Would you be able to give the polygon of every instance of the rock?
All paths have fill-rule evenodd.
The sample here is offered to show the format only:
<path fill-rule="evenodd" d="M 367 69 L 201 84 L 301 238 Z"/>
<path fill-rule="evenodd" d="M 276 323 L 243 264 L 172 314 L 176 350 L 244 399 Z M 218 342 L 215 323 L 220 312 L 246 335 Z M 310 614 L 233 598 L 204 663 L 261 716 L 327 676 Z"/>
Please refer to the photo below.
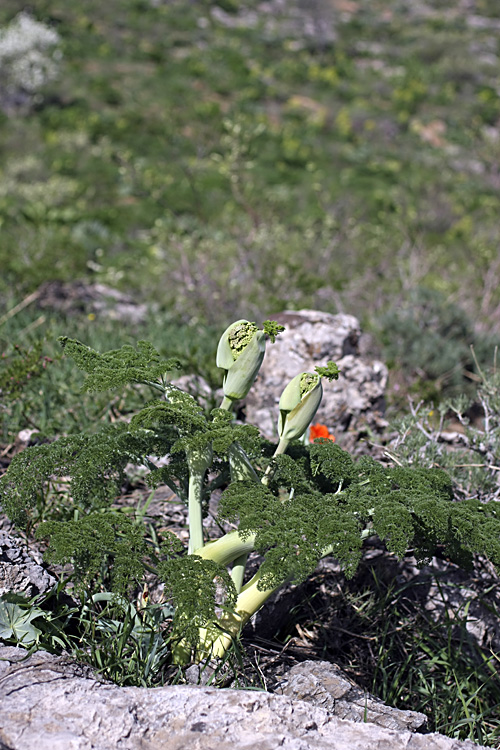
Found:
<path fill-rule="evenodd" d="M 276 425 L 280 395 L 291 378 L 302 371 L 313 371 L 316 366 L 326 364 L 330 359 L 337 363 L 341 371 L 339 379 L 330 383 L 325 383 L 323 400 L 314 421 L 324 423 L 336 436 L 341 447 L 352 448 L 361 434 L 369 430 L 379 431 L 387 425 L 383 418 L 384 408 L 384 397 L 388 375 L 387 367 L 381 362 L 361 356 L 359 349 L 361 334 L 360 324 L 354 316 L 343 314 L 336 315 L 310 310 L 278 314 L 274 318 L 287 329 L 277 338 L 275 343 L 267 346 L 265 358 L 257 380 L 245 402 L 246 418 L 249 423 L 257 425 L 268 439 L 277 440 Z"/>
<path fill-rule="evenodd" d="M 112 750 L 184 750 L 243 750 L 258 747 L 263 750 L 358 750 L 480 750 L 480 746 L 447 738 L 439 734 L 419 735 L 366 723 L 341 720 L 324 708 L 286 696 L 254 691 L 223 690 L 207 687 L 174 686 L 152 689 L 127 687 L 123 688 L 97 680 L 88 669 L 76 665 L 65 657 L 56 657 L 40 651 L 26 659 L 26 652 L 16 648 L 0 648 L 0 744 L 12 750 Z"/>
<path fill-rule="evenodd" d="M 229 28 L 258 28 L 263 38 L 270 42 L 280 43 L 284 39 L 293 40 L 295 51 L 303 47 L 324 49 L 332 44 L 336 39 L 336 14 L 331 2 L 327 0 L 266 0 L 248 8 L 245 4 L 239 4 L 238 12 L 227 12 L 217 5 L 211 6 L 210 14 L 217 23 Z"/>
<path fill-rule="evenodd" d="M 306 701 L 325 709 L 340 718 L 356 722 L 370 722 L 389 729 L 417 731 L 425 726 L 427 719 L 422 713 L 392 708 L 364 691 L 347 677 L 340 668 L 330 662 L 320 661 L 306 661 L 292 667 L 275 688 L 275 692 L 292 698 Z"/>
<path fill-rule="evenodd" d="M 42 309 L 50 308 L 68 314 L 82 314 L 93 315 L 97 318 L 106 318 L 136 324 L 143 322 L 147 316 L 148 310 L 146 304 L 139 304 L 131 297 L 117 290 L 102 284 L 90 284 L 83 281 L 68 282 L 52 281 L 43 283 L 38 289 L 36 294 L 38 307 Z"/>
<path fill-rule="evenodd" d="M 195 398 L 197 402 L 205 409 L 209 409 L 219 405 L 223 397 L 222 388 L 214 392 L 206 380 L 199 375 L 193 374 L 189 374 L 171 380 L 171 384 L 176 386 Z"/>
<path fill-rule="evenodd" d="M 55 585 L 56 579 L 46 570 L 41 565 L 41 556 L 36 561 L 33 557 L 34 553 L 29 553 L 24 549 L 22 540 L 0 529 L 0 596 L 8 592 L 22 595 L 28 598 L 45 593 Z"/>

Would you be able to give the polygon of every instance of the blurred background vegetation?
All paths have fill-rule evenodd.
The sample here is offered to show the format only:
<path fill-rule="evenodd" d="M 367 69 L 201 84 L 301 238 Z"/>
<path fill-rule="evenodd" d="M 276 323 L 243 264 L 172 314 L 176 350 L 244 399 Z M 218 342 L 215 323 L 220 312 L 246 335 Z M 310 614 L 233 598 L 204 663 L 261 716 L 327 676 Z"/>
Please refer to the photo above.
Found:
<path fill-rule="evenodd" d="M 9 368 L 19 355 L 11 349 L 15 343 L 30 352 L 38 340 L 52 341 L 61 328 L 92 343 L 120 344 L 142 335 L 213 378 L 209 363 L 216 339 L 207 342 L 206 325 L 219 331 L 233 318 L 264 319 L 283 309 L 308 307 L 355 314 L 374 339 L 374 351 L 390 363 L 393 402 L 400 405 L 408 391 L 436 398 L 468 388 L 474 371 L 471 343 L 482 363 L 491 363 L 500 325 L 500 257 L 498 246 L 500 167 L 500 9 L 496 0 L 433 0 L 409 3 L 402 0 L 243 0 L 82 0 L 76 4 L 60 0 L 2 0 L 0 11 L 0 347 Z M 129 293 L 151 309 L 143 326 L 113 324 L 98 315 L 67 321 L 32 304 L 4 321 L 3 315 L 49 280 L 98 282 Z M 48 342 L 42 355 L 57 356 Z"/>

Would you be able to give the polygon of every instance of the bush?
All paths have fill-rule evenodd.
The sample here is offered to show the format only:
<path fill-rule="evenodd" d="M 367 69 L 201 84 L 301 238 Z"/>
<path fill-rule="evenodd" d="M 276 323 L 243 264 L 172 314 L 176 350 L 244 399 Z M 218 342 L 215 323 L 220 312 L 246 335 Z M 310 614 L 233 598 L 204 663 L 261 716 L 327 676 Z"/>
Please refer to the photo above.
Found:
<path fill-rule="evenodd" d="M 36 101 L 41 89 L 58 76 L 60 53 L 58 47 L 60 40 L 59 35 L 54 30 L 35 20 L 27 13 L 21 11 L 7 27 L 0 31 L 0 92 L 0 107 L 6 109 L 14 108 Z"/>
<path fill-rule="evenodd" d="M 474 345 L 475 355 L 480 365 L 484 365 L 491 357 L 496 342 L 492 338 L 476 334 L 472 323 L 462 309 L 449 301 L 438 291 L 420 287 L 413 292 L 405 304 L 394 306 L 380 318 L 381 334 L 385 356 L 389 362 L 389 366 L 400 370 L 408 388 L 415 387 L 428 399 L 454 395 L 464 391 L 470 394 L 473 388 L 475 361 L 470 347 Z"/>

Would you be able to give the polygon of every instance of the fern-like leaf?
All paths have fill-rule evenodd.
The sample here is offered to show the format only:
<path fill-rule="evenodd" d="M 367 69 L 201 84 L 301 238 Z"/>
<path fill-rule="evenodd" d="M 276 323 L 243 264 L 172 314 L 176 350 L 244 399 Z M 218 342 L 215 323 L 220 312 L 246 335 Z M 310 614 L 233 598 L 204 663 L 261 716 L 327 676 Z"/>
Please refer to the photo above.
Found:
<path fill-rule="evenodd" d="M 85 345 L 77 340 L 66 337 L 60 337 L 60 342 L 66 354 L 72 358 L 80 369 L 88 374 L 81 389 L 90 392 L 97 392 L 119 387 L 132 383 L 141 383 L 156 386 L 165 384 L 166 373 L 181 367 L 179 360 L 172 358 L 164 360 L 151 343 L 144 341 L 139 341 L 136 348 L 126 345 L 119 349 L 100 353 Z"/>
<path fill-rule="evenodd" d="M 131 585 L 140 581 L 144 571 L 143 559 L 147 551 L 143 527 L 121 513 L 107 511 L 103 513 L 95 512 L 73 521 L 49 521 L 42 523 L 37 531 L 37 538 L 49 538 L 49 547 L 45 557 L 50 561 L 59 564 L 73 563 L 76 579 L 80 588 L 87 587 L 99 575 L 103 562 L 110 562 L 112 572 L 111 587 L 114 592 L 124 594 Z"/>
<path fill-rule="evenodd" d="M 236 600 L 236 591 L 230 576 L 225 568 L 210 560 L 205 560 L 195 555 L 186 555 L 182 557 L 172 556 L 159 565 L 159 574 L 165 585 L 165 592 L 171 599 L 175 607 L 173 626 L 174 638 L 188 642 L 195 651 L 200 639 L 200 628 L 215 629 L 214 636 L 218 635 L 217 626 L 218 615 L 222 610 L 234 608 Z"/>

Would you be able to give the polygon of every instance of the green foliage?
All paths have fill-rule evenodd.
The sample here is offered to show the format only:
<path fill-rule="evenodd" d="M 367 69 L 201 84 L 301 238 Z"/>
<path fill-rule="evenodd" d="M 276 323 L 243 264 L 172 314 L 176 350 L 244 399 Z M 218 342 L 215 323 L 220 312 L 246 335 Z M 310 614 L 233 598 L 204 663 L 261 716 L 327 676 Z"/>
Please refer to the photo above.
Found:
<path fill-rule="evenodd" d="M 187 642 L 194 655 L 202 637 L 199 629 L 211 627 L 217 636 L 217 608 L 231 611 L 236 602 L 236 590 L 227 569 L 211 560 L 205 560 L 195 555 L 188 555 L 183 557 L 171 557 L 159 564 L 158 571 L 175 606 L 173 625 L 173 639 Z"/>
<path fill-rule="evenodd" d="M 5 355 L 0 361 L 0 376 L 2 392 L 0 396 L 0 437 L 5 447 L 15 442 L 20 431 L 28 429 L 39 433 L 35 440 L 49 439 L 56 434 L 68 435 L 83 431 L 95 431 L 101 423 L 115 422 L 118 413 L 123 413 L 124 408 L 133 414 L 145 403 L 141 389 L 128 390 L 125 402 L 123 393 L 119 391 L 113 397 L 109 392 L 89 393 L 81 390 L 82 381 L 81 374 L 57 342 L 58 337 L 68 330 L 68 319 L 62 314 L 46 310 L 41 314 L 33 299 L 20 310 L 16 311 L 17 298 L 8 296 L 5 300 L 6 312 L 0 325 L 0 349 Z M 118 348 L 138 338 L 149 337 L 164 360 L 168 359 L 165 352 L 184 363 L 183 373 L 192 373 L 202 377 L 215 389 L 219 384 L 219 372 L 213 361 L 218 332 L 213 329 L 174 322 L 170 317 L 163 314 L 150 317 L 141 324 L 125 325 L 102 314 L 71 318 L 71 327 L 75 337 L 85 341 L 95 350 L 103 351 L 107 348 Z M 203 387 L 203 404 L 208 411 L 215 404 L 215 397 Z M 8 389 L 18 379 L 23 388 Z M 192 388 L 196 393 L 198 380 L 194 378 Z M 7 371 L 9 382 L 1 375 Z M 35 355 L 39 350 L 41 359 L 36 360 Z"/>
<path fill-rule="evenodd" d="M 123 686 L 153 687 L 165 683 L 165 670 L 171 658 L 170 625 L 173 612 L 169 604 L 147 604 L 139 608 L 125 598 L 109 592 L 101 592 L 83 600 L 83 604 L 75 616 L 74 626 L 78 636 L 78 647 L 71 639 L 68 645 L 79 658 L 92 664 L 94 670 L 105 678 Z"/>
<path fill-rule="evenodd" d="M 315 478 L 321 488 L 331 492 L 333 488 L 339 490 L 347 486 L 355 476 L 355 467 L 354 462 L 350 454 L 331 441 L 319 440 L 315 440 L 309 447 L 310 472 Z"/>
<path fill-rule="evenodd" d="M 41 631 L 33 624 L 33 620 L 37 619 L 43 615 L 43 611 L 35 607 L 31 607 L 28 609 L 20 607 L 17 603 L 4 598 L 0 598 L 0 639 L 6 641 L 13 640 L 24 646 L 31 646 L 38 642 Z"/>
<path fill-rule="evenodd" d="M 149 342 L 139 341 L 135 350 L 131 345 L 126 345 L 119 349 L 100 354 L 78 341 L 61 336 L 60 342 L 66 354 L 72 358 L 80 369 L 87 373 L 87 377 L 81 389 L 91 392 L 97 392 L 133 383 L 154 384 L 158 381 L 162 382 L 166 373 L 174 369 L 180 369 L 181 365 L 179 361 L 175 359 L 162 360 L 159 353 Z"/>
<path fill-rule="evenodd" d="M 190 472 L 194 469 L 193 456 L 210 449 L 218 457 L 214 467 L 223 483 L 228 483 L 227 454 L 232 444 L 240 444 L 252 457 L 260 454 L 258 429 L 233 423 L 227 410 L 216 409 L 207 417 L 192 396 L 161 382 L 166 366 L 153 348 L 143 343 L 136 350 L 129 346 L 101 355 L 77 342 L 68 342 L 69 350 L 79 366 L 89 374 L 85 387 L 92 389 L 134 382 L 159 383 L 167 399 L 151 401 L 128 422 L 109 426 L 92 435 L 74 435 L 27 449 L 16 456 L 0 485 L 3 507 L 17 523 L 30 519 L 50 485 L 56 487 L 63 477 L 72 477 L 66 490 L 77 515 L 72 519 L 44 521 L 38 529 L 38 535 L 49 540 L 48 558 L 59 564 L 72 563 L 80 586 L 92 586 L 102 573 L 103 564 L 110 571 L 109 586 L 122 595 L 132 583 L 139 583 L 151 553 L 176 607 L 173 629 L 196 644 L 200 629 L 216 621 L 216 579 L 224 590 L 229 609 L 236 597 L 226 570 L 214 560 L 169 553 L 166 560 L 146 546 L 144 527 L 108 507 L 119 494 L 127 463 L 142 464 L 151 471 L 150 484 L 166 481 L 182 495 Z M 451 558 L 465 565 L 475 551 L 486 554 L 497 565 L 500 561 L 500 523 L 495 504 L 472 501 L 455 504 L 450 479 L 440 470 L 417 467 L 387 467 L 366 456 L 357 461 L 328 439 L 293 449 L 291 456 L 276 455 L 262 484 L 253 479 L 230 482 L 219 501 L 219 521 L 238 525 L 238 536 L 263 556 L 258 587 L 260 591 L 272 590 L 288 579 L 304 581 L 324 554 L 334 554 L 352 576 L 360 559 L 363 536 L 377 534 L 395 554 L 402 555 L 411 547 L 418 559 L 427 560 L 440 545 Z M 170 456 L 167 467 L 157 468 L 151 456 Z"/>
<path fill-rule="evenodd" d="M 461 392 L 471 392 L 476 362 L 483 366 L 489 361 L 497 341 L 491 336 L 480 336 L 476 333 L 472 322 L 461 308 L 447 300 L 446 296 L 435 290 L 420 288 L 412 293 L 403 305 L 399 305 L 382 316 L 380 323 L 383 330 L 384 351 L 392 366 L 401 371 L 408 388 L 417 381 L 428 398 L 456 395 Z M 474 345 L 476 360 L 471 352 L 471 345 Z"/>
<path fill-rule="evenodd" d="M 308 453 L 312 446 L 306 447 L 298 444 L 294 444 L 287 454 L 279 455 L 273 458 L 271 478 L 269 484 L 275 494 L 279 494 L 281 489 L 289 493 L 292 491 L 303 492 L 311 491 L 312 487 L 308 477 Z"/>
<path fill-rule="evenodd" d="M 57 486 L 57 480 L 71 476 L 67 491 L 76 507 L 82 510 L 105 507 L 119 494 L 125 466 L 130 462 L 140 463 L 148 449 L 153 450 L 157 443 L 144 433 L 135 434 L 128 431 L 124 423 L 106 427 L 94 435 L 76 435 L 61 438 L 55 442 L 31 447 L 13 457 L 7 474 L 0 479 L 0 496 L 4 509 L 16 523 L 26 525 L 30 513 L 46 496 L 50 489 Z"/>
<path fill-rule="evenodd" d="M 153 687 L 165 683 L 165 671 L 171 658 L 170 628 L 173 612 L 169 604 L 155 604 L 142 600 L 136 606 L 126 598 L 110 592 L 101 591 L 90 596 L 83 591 L 78 598 L 69 599 L 64 593 L 64 583 L 55 587 L 45 594 L 28 599 L 20 595 L 6 594 L 0 598 L 0 636 L 5 642 L 32 648 L 40 648 L 51 653 L 60 653 L 61 650 L 82 662 L 90 664 L 95 672 L 119 685 Z M 31 623 L 36 619 L 36 627 Z"/>
<path fill-rule="evenodd" d="M 206 430 L 208 421 L 193 397 L 176 389 L 172 389 L 169 393 L 167 402 L 160 400 L 156 400 L 151 402 L 131 419 L 131 429 L 139 434 L 144 430 L 150 432 L 155 430 L 157 434 L 168 434 L 168 427 L 173 426 L 177 427 L 181 435 L 189 435 Z"/>
<path fill-rule="evenodd" d="M 497 227 L 498 202 L 493 179 L 500 161 L 495 125 L 498 119 L 496 69 L 486 53 L 492 39 L 487 19 L 498 20 L 498 3 L 482 0 L 473 11 L 450 0 L 430 0 L 431 14 L 390 0 L 385 16 L 367 0 L 332 18 L 336 39 L 301 34 L 313 24 L 283 17 L 270 19 L 259 7 L 256 26 L 246 22 L 253 3 L 220 2 L 232 22 L 209 12 L 211 4 L 145 3 L 88 0 L 83 9 L 59 0 L 34 6 L 34 19 L 56 29 L 65 53 L 58 64 L 60 77 L 40 92 L 27 118 L 8 90 L 1 93 L 0 166 L 0 261 L 3 296 L 15 303 L 45 280 L 84 278 L 134 291 L 155 307 L 147 332 L 128 325 L 105 332 L 106 348 L 130 344 L 130 338 L 152 338 L 162 359 L 164 346 L 216 386 L 216 367 L 205 364 L 215 348 L 203 325 L 242 317 L 259 321 L 263 310 L 313 308 L 359 312 L 387 346 L 396 380 L 433 398 L 467 389 L 474 370 L 468 346 L 473 340 L 481 364 L 488 342 L 474 331 L 491 327 L 498 305 Z M 57 361 L 59 356 L 47 343 L 61 324 L 50 314 L 42 325 L 34 315 L 23 324 L 3 326 L 0 372 L 3 447 L 15 444 L 18 431 L 30 427 L 45 436 L 70 435 L 125 416 L 123 398 L 81 394 L 67 363 L 39 369 L 37 335 L 46 338 L 41 355 Z M 398 461 L 425 468 L 439 466 L 450 472 L 456 499 L 498 500 L 498 453 L 494 410 L 484 428 L 464 423 L 467 442 L 448 451 L 439 434 L 439 423 L 421 411 L 405 421 L 403 441 L 393 448 Z M 308 460 L 316 448 L 290 447 L 290 455 L 274 458 L 269 487 L 278 503 L 293 490 L 297 496 L 338 493 L 345 500 L 352 485 L 359 494 L 352 501 L 376 512 L 368 490 L 364 496 L 358 467 L 341 455 Z M 450 535 L 449 515 L 434 503 L 426 511 L 417 487 L 403 490 L 415 503 L 404 505 L 371 469 L 370 480 L 386 510 L 369 519 L 400 550 L 414 531 L 422 553 Z M 1 501 L 12 499 L 12 515 L 36 521 L 51 513 L 72 518 L 76 506 L 66 479 L 76 467 L 69 446 L 53 471 L 69 471 L 40 488 L 28 453 L 26 490 L 21 490 L 21 461 L 15 485 Z M 157 412 L 158 421 L 133 426 L 135 440 L 144 440 L 144 456 L 169 455 L 168 466 L 147 465 L 149 483 L 167 481 L 182 495 L 189 480 L 184 451 L 189 448 L 188 422 L 183 436 Z M 91 473 L 87 493 L 80 482 L 79 514 L 107 504 L 120 489 L 122 469 Z M 224 448 L 230 433 L 222 433 L 211 477 L 205 477 L 204 493 L 230 478 Z M 266 471 L 270 448 L 247 436 L 258 477 Z M 19 10 L 17 0 L 3 0 L 0 10 L 0 30 L 9 26 Z M 193 436 L 193 447 L 215 437 L 215 423 L 207 417 Z M 72 321 L 73 334 L 102 350 L 98 335 Z M 463 305 L 475 325 L 432 296 L 436 292 Z M 128 416 L 143 407 L 141 389 L 127 391 Z M 438 704 L 440 689 L 429 668 L 429 693 Z M 403 515 L 401 530 L 383 519 L 394 511 Z M 415 306 L 412 289 L 429 288 Z M 302 3 L 301 13 L 315 12 L 316 4 Z M 467 523 L 461 517 L 458 532 L 466 535 Z M 472 507 L 467 514 L 488 514 Z M 404 508 L 411 514 L 412 532 Z"/>
<path fill-rule="evenodd" d="M 470 634 L 471 618 L 467 603 L 462 606 L 453 605 L 447 598 L 439 577 L 435 582 L 440 591 L 443 613 L 437 622 L 430 622 L 428 617 L 411 603 L 411 593 L 406 586 L 398 589 L 396 585 L 376 583 L 375 591 L 379 593 L 378 602 L 372 602 L 372 609 L 365 603 L 363 634 L 373 633 L 378 628 L 376 648 L 376 664 L 369 688 L 388 703 L 402 709 L 418 710 L 428 716 L 428 729 L 462 740 L 467 739 L 494 747 L 498 746 L 499 732 L 495 717 L 500 699 L 496 657 L 490 653 L 484 654 Z"/>
<path fill-rule="evenodd" d="M 266 334 L 270 339 L 273 344 L 277 336 L 285 330 L 285 327 L 272 320 L 266 320 L 263 324 L 263 329 Z"/>
<path fill-rule="evenodd" d="M 315 370 L 320 376 L 325 378 L 331 382 L 333 379 L 337 380 L 339 376 L 339 369 L 335 362 L 328 362 L 327 367 L 316 367 Z"/>
<path fill-rule="evenodd" d="M 392 423 L 397 434 L 390 446 L 390 452 L 400 464 L 414 468 L 419 467 L 427 470 L 431 467 L 439 467 L 445 470 L 452 482 L 454 495 L 462 499 L 477 500 L 486 506 L 497 501 L 499 496 L 498 467 L 500 459 L 500 405 L 498 372 L 494 369 L 481 371 L 481 380 L 474 395 L 448 399 L 441 403 L 438 410 L 422 402 L 417 405 L 410 403 L 410 413 Z M 455 419 L 454 429 L 449 429 L 449 418 Z"/>
<path fill-rule="evenodd" d="M 0 597 L 0 620 L 2 629 L 0 638 L 5 642 L 31 649 L 41 649 L 54 653 L 60 653 L 61 649 L 72 650 L 79 635 L 74 628 L 74 617 L 78 611 L 78 604 L 63 593 L 67 581 L 62 581 L 43 595 L 36 595 L 30 598 L 11 592 L 7 592 Z"/>
<path fill-rule="evenodd" d="M 272 527 L 264 527 L 259 530 L 256 540 L 256 548 L 266 555 L 262 565 L 261 588 L 275 588 L 285 579 L 289 578 L 299 582 L 305 580 L 313 571 L 321 557 L 328 549 L 340 561 L 349 576 L 354 574 L 361 555 L 361 521 L 336 496 L 315 493 L 314 495 L 295 495 L 281 505 L 281 513 Z"/>
<path fill-rule="evenodd" d="M 38 538 L 48 538 L 50 542 L 47 554 L 48 560 L 60 564 L 72 563 L 79 585 L 88 589 L 92 587 L 93 580 L 100 574 L 103 563 L 108 564 L 111 569 L 111 583 L 114 591 L 120 594 L 125 594 L 131 586 L 140 581 L 144 572 L 144 558 L 147 551 L 143 527 L 124 515 L 110 510 L 102 513 L 94 512 L 73 521 L 46 521 L 39 526 L 37 533 Z"/>
<path fill-rule="evenodd" d="M 363 561 L 355 578 L 339 585 L 338 576 L 325 567 L 306 588 L 304 599 L 293 613 L 286 630 L 280 634 L 280 640 L 308 632 L 308 649 L 320 657 L 336 664 L 366 690 L 395 708 L 422 712 L 428 717 L 427 730 L 463 740 L 467 739 L 497 748 L 500 737 L 497 715 L 500 698 L 500 683 L 498 679 L 498 654 L 480 647 L 473 635 L 479 602 L 497 618 L 498 612 L 489 593 L 490 585 L 480 586 L 476 593 L 463 591 L 463 583 L 450 581 L 449 568 L 444 569 L 441 561 L 435 561 L 431 567 L 412 575 L 412 565 L 405 566 L 403 579 L 400 566 L 392 566 L 386 555 Z M 494 578 L 489 578 L 486 567 L 480 566 L 481 576 L 495 587 Z M 437 607 L 433 612 L 425 606 L 430 588 L 433 592 L 429 603 Z M 303 628 L 294 629 L 297 621 Z M 287 648 L 293 649 L 293 640 Z"/>
<path fill-rule="evenodd" d="M 341 17 L 325 6 L 321 26 L 328 31 L 325 39 L 302 31 L 317 26 L 317 6 L 305 4 L 296 20 L 292 5 L 276 20 L 251 2 L 223 3 L 234 14 L 230 23 L 210 12 L 210 2 L 188 8 L 178 1 L 143 7 L 134 0 L 111 0 L 105 8 L 94 0 L 87 1 L 84 15 L 61 0 L 54 0 L 49 13 L 43 4 L 33 9 L 34 20 L 57 32 L 64 54 L 58 64 L 60 76 L 40 91 L 28 117 L 12 92 L 5 92 L 2 107 L 0 216 L 3 242 L 0 251 L 4 290 L 31 291 L 47 278 L 68 280 L 89 275 L 98 282 L 135 289 L 158 307 L 194 323 L 242 318 L 257 319 L 262 309 L 363 309 L 368 320 L 391 305 L 390 294 L 401 298 L 419 284 L 459 296 L 485 324 L 496 306 L 495 234 L 497 207 L 490 174 L 500 159 L 493 129 L 498 113 L 494 64 L 473 51 L 487 46 L 487 28 L 467 22 L 470 9 L 432 0 L 433 13 L 408 15 L 404 7 L 392 0 L 385 18 L 366 0 Z M 19 10 L 16 0 L 5 0 L 0 11 L 0 31 L 9 27 Z M 495 19 L 499 13 L 483 4 L 477 12 Z M 117 7 L 123 13 L 124 23 L 116 30 Z M 258 24 L 247 24 L 247 14 L 256 12 Z"/>
<path fill-rule="evenodd" d="M 51 360 L 47 357 L 42 355 L 42 346 L 41 342 L 37 342 L 32 348 L 26 348 L 22 347 L 18 344 L 14 345 L 9 353 L 3 352 L 0 359 L 0 393 L 3 397 L 16 398 L 20 396 L 24 391 L 29 380 L 38 378 Z"/>
<path fill-rule="evenodd" d="M 434 554 L 439 546 L 444 548 L 451 559 L 462 564 L 470 563 L 472 551 L 484 553 L 496 564 L 500 564 L 500 517 L 494 504 L 468 503 L 457 506 L 453 499 L 452 485 L 448 475 L 436 469 L 388 468 L 367 457 L 355 462 L 348 454 L 330 441 L 313 443 L 306 451 L 300 467 L 290 457 L 281 456 L 276 459 L 277 469 L 269 488 L 251 482 L 232 482 L 221 498 L 219 509 L 220 518 L 238 524 L 239 533 L 244 538 L 256 534 L 255 547 L 264 557 L 261 587 L 273 588 L 281 578 L 302 580 L 310 574 L 325 551 L 330 550 L 353 575 L 357 565 L 363 529 L 380 537 L 395 554 L 402 556 L 410 547 L 418 559 L 424 561 Z M 277 496 L 280 488 L 290 489 L 290 498 L 284 501 Z"/>

